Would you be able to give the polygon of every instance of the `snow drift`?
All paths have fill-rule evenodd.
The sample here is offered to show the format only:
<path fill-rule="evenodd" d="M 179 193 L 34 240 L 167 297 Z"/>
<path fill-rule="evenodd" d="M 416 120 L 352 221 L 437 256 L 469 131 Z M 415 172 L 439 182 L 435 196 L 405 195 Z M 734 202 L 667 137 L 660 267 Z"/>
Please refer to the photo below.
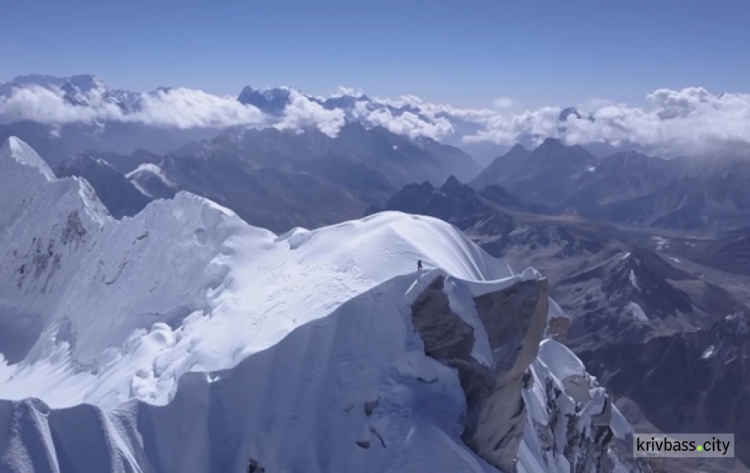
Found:
<path fill-rule="evenodd" d="M 0 151 L 0 395 L 0 462 L 1 472 L 168 472 L 247 471 L 249 463 L 269 471 L 497 471 L 461 440 L 467 398 L 454 368 L 425 355 L 425 343 L 413 327 L 410 306 L 438 277 L 450 279 L 452 309 L 472 327 L 474 360 L 492 368 L 497 362 L 481 319 L 473 308 L 476 298 L 542 278 L 531 269 L 518 276 L 501 261 L 490 257 L 450 225 L 435 219 L 396 213 L 384 213 L 318 230 L 295 229 L 281 236 L 247 225 L 231 211 L 188 193 L 153 202 L 136 216 L 118 221 L 109 216 L 84 179 L 55 179 L 46 164 L 25 144 L 11 137 Z M 527 373 L 540 381 L 522 389 L 528 419 L 518 451 L 518 471 L 566 471 L 594 454 L 576 450 L 572 456 L 555 440 L 545 443 L 539 433 L 554 429 L 544 382 L 567 389 L 569 373 L 559 371 L 547 346 L 558 346 L 579 372 L 586 373 L 577 357 L 550 339 L 541 348 L 535 342 Z M 589 411 L 578 416 L 582 438 L 588 438 L 593 420 L 605 412 L 604 392 L 592 380 L 590 389 L 577 392 L 576 401 Z M 565 316 L 552 303 L 544 318 Z M 624 421 L 609 429 L 622 437 L 628 425 Z M 418 258 L 428 269 L 414 273 Z M 611 456 L 606 443 L 602 444 L 603 456 Z"/>

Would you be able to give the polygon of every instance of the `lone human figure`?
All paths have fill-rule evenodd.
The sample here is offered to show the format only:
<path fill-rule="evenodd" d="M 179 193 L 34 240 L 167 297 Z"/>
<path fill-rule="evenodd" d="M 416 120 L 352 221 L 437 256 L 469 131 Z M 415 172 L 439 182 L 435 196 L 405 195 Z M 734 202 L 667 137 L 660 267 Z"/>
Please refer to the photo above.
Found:
<path fill-rule="evenodd" d="M 420 260 L 419 259 L 417 263 L 418 267 L 418 271 L 421 271 L 423 268 L 422 261 Z"/>

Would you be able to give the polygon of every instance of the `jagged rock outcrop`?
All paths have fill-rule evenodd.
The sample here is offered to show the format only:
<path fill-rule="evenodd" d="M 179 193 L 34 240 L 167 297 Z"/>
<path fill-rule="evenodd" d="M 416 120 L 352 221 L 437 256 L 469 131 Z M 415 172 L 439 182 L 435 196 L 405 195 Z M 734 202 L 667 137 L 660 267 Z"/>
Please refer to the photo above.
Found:
<path fill-rule="evenodd" d="M 476 291 L 472 295 L 475 313 L 451 299 L 453 281 L 439 275 L 420 295 L 411 306 L 412 323 L 423 341 L 426 354 L 457 371 L 467 403 L 462 440 L 482 459 L 504 472 L 514 472 L 521 456 L 526 455 L 524 464 L 529 465 L 529 450 L 541 448 L 542 454 L 537 460 L 540 471 L 569 471 L 577 473 L 624 471 L 644 471 L 645 465 L 628 458 L 626 449 L 632 430 L 595 378 L 589 375 L 578 358 L 564 346 L 553 339 L 542 341 L 544 337 L 564 338 L 567 326 L 550 313 L 547 279 L 522 277 L 514 284 L 491 291 Z M 476 354 L 476 349 L 486 337 L 493 358 L 488 366 Z M 476 319 L 462 312 L 472 312 Z M 614 450 L 621 451 L 619 459 Z"/>
<path fill-rule="evenodd" d="M 548 304 L 546 280 L 523 281 L 503 290 L 476 297 L 475 301 L 477 313 L 484 327 L 495 358 L 495 367 L 485 367 L 471 357 L 475 339 L 474 329 L 451 310 L 448 297 L 443 291 L 445 279 L 439 276 L 417 299 L 412 307 L 412 321 L 424 341 L 426 354 L 457 369 L 467 398 L 467 415 L 465 421 L 464 441 L 482 458 L 504 471 L 512 470 L 523 433 L 525 421 L 525 404 L 521 394 L 527 370 L 536 357 L 546 326 Z"/>
<path fill-rule="evenodd" d="M 475 299 L 478 314 L 486 329 L 495 360 L 495 386 L 481 410 L 476 433 L 472 440 L 481 456 L 504 470 L 509 469 L 514 463 L 523 432 L 526 416 L 526 406 L 521 394 L 524 383 L 523 378 L 529 367 L 537 356 L 539 344 L 543 337 L 547 319 L 548 303 L 548 286 L 546 278 L 535 281 L 524 281 L 502 291 L 485 295 Z"/>

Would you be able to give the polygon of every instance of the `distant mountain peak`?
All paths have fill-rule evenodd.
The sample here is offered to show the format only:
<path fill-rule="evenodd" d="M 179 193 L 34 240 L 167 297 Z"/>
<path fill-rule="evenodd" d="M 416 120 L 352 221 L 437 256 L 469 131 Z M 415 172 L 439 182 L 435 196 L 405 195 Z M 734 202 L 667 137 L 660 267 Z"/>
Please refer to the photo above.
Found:
<path fill-rule="evenodd" d="M 12 161 L 27 167 L 35 169 L 49 181 L 55 178 L 54 173 L 44 160 L 27 144 L 15 136 L 10 136 L 0 148 L 0 164 L 4 161 Z"/>
<path fill-rule="evenodd" d="M 535 151 L 553 151 L 562 150 L 568 147 L 560 140 L 556 138 L 549 137 L 544 139 L 544 140 Z"/>
<path fill-rule="evenodd" d="M 45 88 L 56 87 L 65 90 L 75 90 L 82 93 L 88 93 L 95 89 L 103 90 L 107 89 L 106 83 L 99 77 L 93 74 L 80 74 L 64 77 L 60 77 L 49 75 L 33 74 L 15 76 L 15 78 L 5 85 L 24 87 L 29 86 L 37 86 Z"/>
<path fill-rule="evenodd" d="M 71 76 L 66 81 L 77 88 L 82 92 L 87 93 L 95 89 L 106 89 L 107 87 L 106 83 L 98 76 L 91 74 L 84 74 Z"/>
<path fill-rule="evenodd" d="M 582 116 L 575 107 L 567 107 L 561 111 L 559 116 L 559 120 L 563 122 L 566 122 L 570 116 L 574 116 L 577 120 L 578 119 L 584 118 Z"/>
<path fill-rule="evenodd" d="M 462 189 L 467 186 L 455 177 L 456 176 L 450 175 L 441 187 L 441 191 L 449 191 L 453 190 Z"/>
<path fill-rule="evenodd" d="M 247 105 L 252 105 L 259 109 L 263 112 L 272 115 L 277 116 L 282 114 L 289 103 L 291 94 L 293 89 L 287 86 L 265 89 L 255 89 L 249 86 L 245 86 L 236 99 L 241 103 Z"/>
<path fill-rule="evenodd" d="M 83 151 L 74 153 L 68 158 L 56 166 L 62 168 L 70 168 L 83 169 L 94 166 L 105 166 L 116 171 L 109 163 L 102 159 L 95 157 L 88 153 Z"/>

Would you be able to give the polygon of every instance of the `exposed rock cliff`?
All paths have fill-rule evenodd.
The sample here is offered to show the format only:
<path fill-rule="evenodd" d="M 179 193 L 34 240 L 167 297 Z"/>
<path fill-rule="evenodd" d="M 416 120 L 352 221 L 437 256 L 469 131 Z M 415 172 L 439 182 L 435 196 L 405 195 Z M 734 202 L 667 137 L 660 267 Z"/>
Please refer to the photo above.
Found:
<path fill-rule="evenodd" d="M 548 317 L 547 279 L 522 278 L 512 285 L 494 290 L 472 288 L 473 309 L 455 302 L 452 279 L 438 276 L 415 301 L 411 308 L 413 325 L 422 338 L 427 355 L 457 370 L 467 403 L 462 439 L 481 458 L 504 472 L 515 472 L 520 457 L 533 451 L 542 452 L 538 460 L 541 471 L 603 472 L 620 471 L 642 471 L 643 465 L 636 463 L 626 466 L 613 452 L 613 448 L 623 450 L 632 429 L 612 404 L 604 389 L 585 370 L 582 363 L 564 346 L 553 340 L 542 341 L 546 333 L 564 337 L 565 328 L 556 317 Z M 485 338 L 492 356 L 488 363 L 477 355 L 477 347 L 485 344 Z M 474 315 L 481 325 L 471 321 Z"/>

